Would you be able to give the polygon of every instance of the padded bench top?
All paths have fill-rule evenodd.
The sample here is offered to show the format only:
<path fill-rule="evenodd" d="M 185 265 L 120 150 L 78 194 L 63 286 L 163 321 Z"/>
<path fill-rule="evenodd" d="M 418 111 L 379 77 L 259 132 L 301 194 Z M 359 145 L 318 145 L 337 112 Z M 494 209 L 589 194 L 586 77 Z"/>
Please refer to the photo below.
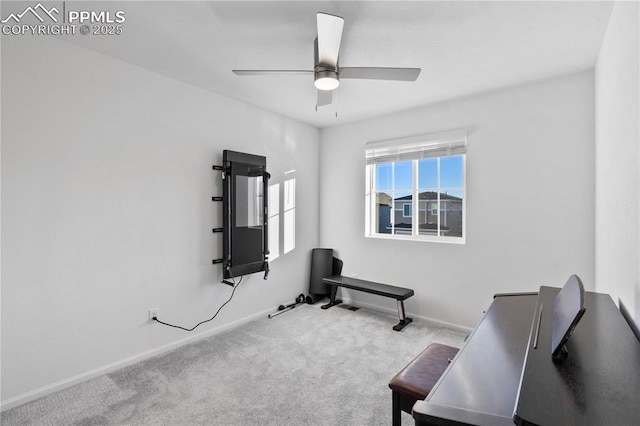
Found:
<path fill-rule="evenodd" d="M 333 276 L 323 278 L 323 282 L 330 285 L 335 285 L 347 288 L 366 292 L 399 300 L 404 300 L 414 295 L 413 289 L 411 289 L 384 284 L 353 278 L 341 276 Z"/>
<path fill-rule="evenodd" d="M 389 382 L 389 387 L 394 391 L 410 397 L 422 400 L 429 394 L 439 379 L 459 350 L 458 348 L 436 343 L 432 343 Z"/>

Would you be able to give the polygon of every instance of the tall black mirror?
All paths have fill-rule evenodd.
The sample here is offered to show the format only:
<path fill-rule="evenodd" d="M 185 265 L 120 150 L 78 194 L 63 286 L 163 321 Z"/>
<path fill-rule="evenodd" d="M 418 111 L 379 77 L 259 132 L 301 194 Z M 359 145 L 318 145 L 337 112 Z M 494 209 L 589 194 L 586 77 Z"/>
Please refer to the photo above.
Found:
<path fill-rule="evenodd" d="M 266 170 L 266 157 L 226 150 L 223 153 L 224 188 L 223 197 L 224 203 L 223 212 L 224 218 L 223 222 L 224 230 L 223 256 L 224 278 L 227 279 L 258 272 L 265 271 L 265 280 L 268 273 L 268 183 L 269 175 Z"/>

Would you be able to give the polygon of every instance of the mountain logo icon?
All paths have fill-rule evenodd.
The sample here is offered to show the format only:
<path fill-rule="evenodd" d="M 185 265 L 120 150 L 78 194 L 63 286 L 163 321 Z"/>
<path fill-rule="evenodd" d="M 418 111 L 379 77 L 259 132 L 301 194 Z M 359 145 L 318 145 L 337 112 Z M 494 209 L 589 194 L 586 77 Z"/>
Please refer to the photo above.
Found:
<path fill-rule="evenodd" d="M 40 2 L 35 7 L 29 6 L 22 12 L 18 14 L 12 13 L 0 22 L 4 24 L 12 20 L 16 23 L 19 23 L 22 18 L 29 13 L 37 18 L 41 23 L 45 22 L 42 16 L 47 16 L 54 22 L 58 22 L 57 18 L 52 13 L 58 14 L 60 12 L 54 7 L 48 10 Z"/>

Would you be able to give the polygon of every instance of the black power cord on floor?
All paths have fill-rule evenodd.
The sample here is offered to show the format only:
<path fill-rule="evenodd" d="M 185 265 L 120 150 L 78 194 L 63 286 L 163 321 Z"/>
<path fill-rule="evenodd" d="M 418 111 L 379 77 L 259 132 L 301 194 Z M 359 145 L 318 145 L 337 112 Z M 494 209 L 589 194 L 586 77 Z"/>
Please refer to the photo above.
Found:
<path fill-rule="evenodd" d="M 233 290 L 228 300 L 221 305 L 214 315 L 210 318 L 202 321 L 197 324 L 193 327 L 189 329 L 181 326 L 168 323 L 164 322 L 160 320 L 154 316 L 152 320 L 161 324 L 167 326 L 184 330 L 190 332 L 197 328 L 200 325 L 211 321 L 216 317 L 223 307 L 229 303 L 232 299 L 236 290 L 242 281 L 243 277 L 240 278 L 239 282 L 235 285 L 235 277 L 232 277 L 234 285 Z"/>

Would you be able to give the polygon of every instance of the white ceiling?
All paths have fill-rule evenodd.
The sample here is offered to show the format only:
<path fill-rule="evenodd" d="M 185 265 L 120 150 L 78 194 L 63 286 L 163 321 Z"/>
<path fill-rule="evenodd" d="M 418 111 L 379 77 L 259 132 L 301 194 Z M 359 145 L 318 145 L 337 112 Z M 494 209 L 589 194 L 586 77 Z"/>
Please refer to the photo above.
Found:
<path fill-rule="evenodd" d="M 125 10 L 126 18 L 121 36 L 69 36 L 67 40 L 124 61 L 208 90 L 264 108 L 321 128 L 385 114 L 427 104 L 593 68 L 607 26 L 612 4 L 608 2 L 531 2 L 337 1 L 329 2 L 301 1 L 285 2 L 265 1 L 163 2 L 104 2 L 104 10 Z M 340 60 L 342 66 L 419 67 L 423 70 L 417 82 L 405 82 L 344 80 L 340 86 L 337 105 L 315 110 L 316 95 L 312 76 L 235 76 L 231 69 L 312 69 L 317 12 L 325 12 L 345 17 Z M 94 10 L 97 3 L 88 3 Z"/>

